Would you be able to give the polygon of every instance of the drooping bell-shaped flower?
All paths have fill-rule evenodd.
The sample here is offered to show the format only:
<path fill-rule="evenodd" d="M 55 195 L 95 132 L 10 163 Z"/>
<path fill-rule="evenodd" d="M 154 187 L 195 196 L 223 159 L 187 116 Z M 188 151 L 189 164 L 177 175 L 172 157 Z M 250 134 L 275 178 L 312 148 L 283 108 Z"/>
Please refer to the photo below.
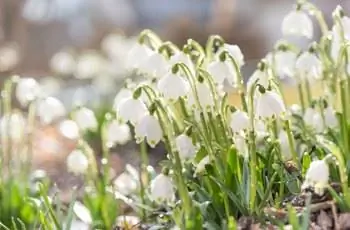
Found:
<path fill-rule="evenodd" d="M 199 104 L 203 110 L 209 110 L 214 107 L 214 100 L 213 95 L 209 86 L 204 82 L 198 82 L 196 85 L 197 90 L 197 94 L 196 96 L 191 92 L 189 95 L 188 100 L 188 104 L 192 107 L 196 107 L 197 105 L 197 99 L 199 100 Z"/>
<path fill-rule="evenodd" d="M 261 87 L 259 87 L 260 89 L 259 90 L 261 94 L 257 97 L 256 104 L 256 108 L 255 112 L 257 117 L 266 118 L 278 117 L 282 115 L 286 110 L 284 103 L 280 95 L 275 92 L 271 91 L 267 91 Z"/>
<path fill-rule="evenodd" d="M 295 73 L 295 66 L 297 58 L 297 54 L 294 52 L 290 50 L 284 50 L 286 51 L 280 50 L 278 50 L 274 55 L 274 61 L 276 73 L 280 78 L 293 77 Z"/>
<path fill-rule="evenodd" d="M 116 110 L 120 102 L 127 98 L 128 98 L 132 97 L 133 93 L 131 92 L 133 91 L 127 88 L 122 88 L 122 90 L 121 88 L 114 99 L 113 108 Z"/>
<path fill-rule="evenodd" d="M 106 132 L 108 145 L 118 144 L 123 145 L 127 143 L 131 138 L 131 134 L 130 127 L 126 124 L 119 123 L 117 120 L 114 120 L 108 124 L 106 128 Z"/>
<path fill-rule="evenodd" d="M 137 143 L 141 143 L 145 138 L 147 142 L 151 147 L 154 147 L 159 143 L 163 136 L 163 132 L 159 122 L 157 118 L 152 115 L 148 114 L 146 115 L 145 115 L 136 123 L 135 128 L 135 138 Z"/>
<path fill-rule="evenodd" d="M 25 133 L 26 121 L 24 117 L 21 113 L 17 112 L 15 112 L 10 114 L 6 114 L 0 118 L 0 135 L 4 137 L 8 137 L 13 142 L 18 142 L 22 140 L 24 136 Z"/>
<path fill-rule="evenodd" d="M 262 70 L 258 68 L 258 69 L 254 71 L 253 75 L 249 78 L 247 83 L 247 87 L 249 91 L 252 89 L 254 83 L 262 85 L 264 88 L 268 88 L 270 79 L 269 76 L 265 70 Z"/>
<path fill-rule="evenodd" d="M 244 157 L 244 158 L 248 158 L 249 157 L 249 153 L 248 148 L 247 141 L 244 136 L 239 135 L 235 135 L 233 138 L 234 143 L 237 150 L 238 154 Z"/>
<path fill-rule="evenodd" d="M 292 149 L 290 147 L 288 136 L 287 132 L 283 130 L 281 130 L 278 135 L 278 140 L 280 144 L 282 157 L 283 160 L 290 160 L 292 157 Z"/>
<path fill-rule="evenodd" d="M 119 192 L 124 195 L 127 196 L 131 194 L 136 191 L 138 187 L 138 183 L 133 176 L 132 176 L 127 172 L 123 172 L 114 180 L 113 185 L 114 183 L 114 188 Z"/>
<path fill-rule="evenodd" d="M 74 119 L 78 126 L 80 130 L 84 131 L 91 130 L 95 130 L 98 128 L 98 124 L 97 120 L 93 111 L 85 107 L 81 107 L 76 110 L 73 115 Z"/>
<path fill-rule="evenodd" d="M 312 21 L 308 15 L 304 12 L 300 10 L 296 9 L 298 10 L 293 10 L 287 14 L 284 18 L 282 22 L 282 32 L 284 36 L 292 35 L 295 36 L 305 37 L 309 39 L 313 38 L 313 25 Z"/>
<path fill-rule="evenodd" d="M 312 187 L 315 189 L 315 193 L 321 196 L 324 192 L 324 190 L 328 183 L 330 173 L 329 172 L 329 168 L 327 164 L 324 160 L 317 160 L 312 162 L 311 163 L 306 173 L 305 180 L 302 186 L 303 189 L 310 187 Z"/>
<path fill-rule="evenodd" d="M 132 47 L 127 56 L 127 64 L 128 68 L 132 69 L 133 68 L 139 68 L 142 63 L 148 58 L 152 52 L 152 50 L 144 44 L 136 43 L 134 43 L 136 44 Z"/>
<path fill-rule="evenodd" d="M 64 51 L 62 51 L 57 53 L 51 58 L 50 63 L 50 67 L 52 71 L 60 75 L 65 75 L 63 76 L 71 75 L 75 72 L 76 64 L 76 62 L 74 57 L 71 53 Z"/>
<path fill-rule="evenodd" d="M 100 54 L 94 51 L 88 51 L 80 55 L 77 61 L 75 72 L 75 76 L 79 79 L 90 79 L 99 75 L 103 69 L 105 64 L 105 60 L 103 58 Z"/>
<path fill-rule="evenodd" d="M 185 52 L 176 52 L 175 54 L 170 57 L 169 62 L 170 66 L 173 66 L 178 63 L 182 63 L 186 65 L 189 68 L 190 72 L 194 73 L 194 68 L 195 70 L 194 64 L 191 59 L 189 55 L 184 53 Z"/>
<path fill-rule="evenodd" d="M 60 122 L 59 126 L 59 130 L 61 134 L 65 137 L 69 139 L 74 140 L 78 139 L 80 135 L 79 132 L 79 128 L 76 122 L 72 120 L 65 120 L 61 122 Z"/>
<path fill-rule="evenodd" d="M 192 140 L 189 136 L 185 134 L 181 134 L 175 138 L 175 142 L 176 148 L 179 153 L 180 158 L 183 160 L 192 159 L 195 155 L 197 151 L 195 145 L 194 145 Z"/>
<path fill-rule="evenodd" d="M 207 68 L 208 73 L 211 74 L 214 80 L 217 84 L 223 84 L 225 79 L 226 79 L 233 85 L 236 80 L 236 75 L 235 71 L 230 63 L 228 63 L 228 61 L 215 60 L 210 63 L 209 64 Z"/>
<path fill-rule="evenodd" d="M 121 122 L 126 122 L 130 121 L 131 124 L 135 125 L 141 118 L 147 114 L 148 114 L 148 111 L 146 105 L 139 98 L 137 99 L 131 96 L 121 101 L 117 106 L 117 113 L 118 117 Z"/>
<path fill-rule="evenodd" d="M 169 63 L 168 62 L 163 55 L 157 52 L 153 51 L 149 54 L 151 55 L 147 58 L 140 64 L 139 69 L 144 72 L 150 74 L 148 75 L 152 78 L 160 78 L 164 76 L 162 75 L 165 75 L 170 67 Z"/>
<path fill-rule="evenodd" d="M 88 159 L 84 153 L 80 150 L 73 150 L 68 156 L 66 161 L 68 171 L 73 173 L 77 175 L 85 174 L 88 169 L 89 163 Z"/>
<path fill-rule="evenodd" d="M 239 68 L 243 66 L 244 64 L 244 57 L 242 52 L 238 45 L 225 44 L 219 49 L 220 50 L 216 53 L 220 55 L 223 51 L 226 51 L 233 57 L 237 64 Z"/>
<path fill-rule="evenodd" d="M 313 129 L 318 133 L 319 133 L 323 132 L 325 128 L 324 125 L 324 121 L 323 121 L 321 113 L 316 110 L 317 109 L 311 108 L 307 108 L 303 116 L 303 119 L 305 123 L 305 125 Z"/>
<path fill-rule="evenodd" d="M 330 106 L 326 106 L 328 107 L 323 110 L 324 114 L 325 125 L 330 128 L 334 128 L 338 126 L 338 120 L 335 113 L 334 109 Z"/>
<path fill-rule="evenodd" d="M 41 122 L 45 124 L 48 124 L 54 121 L 59 118 L 63 117 L 66 113 L 65 107 L 64 106 L 62 102 L 57 99 L 53 97 L 48 97 L 44 99 L 37 102 L 37 114 L 39 117 Z"/>
<path fill-rule="evenodd" d="M 310 81 L 314 79 L 319 79 L 321 78 L 322 70 L 323 70 L 322 63 L 315 53 L 313 52 L 308 51 L 303 53 L 297 58 L 296 65 L 296 70 L 297 72 L 302 78 L 305 77 Z"/>
<path fill-rule="evenodd" d="M 22 106 L 26 106 L 31 102 L 33 101 L 39 96 L 40 92 L 40 86 L 36 80 L 32 78 L 20 78 L 17 84 L 16 91 L 16 97 Z"/>
<path fill-rule="evenodd" d="M 181 97 L 185 97 L 188 93 L 190 89 L 190 87 L 188 81 L 177 73 L 176 74 L 170 71 L 166 74 L 166 75 L 159 80 L 157 86 L 159 91 L 163 96 L 164 98 L 168 100 L 172 100 L 176 101 L 177 100 Z"/>
<path fill-rule="evenodd" d="M 205 157 L 200 161 L 199 162 L 196 166 L 195 172 L 194 174 L 195 176 L 201 173 L 205 170 L 205 166 L 210 164 L 210 158 L 208 154 L 206 157 Z"/>
<path fill-rule="evenodd" d="M 247 113 L 240 110 L 237 110 L 231 114 L 231 118 L 230 125 L 231 129 L 234 133 L 238 133 L 245 130 L 248 130 L 250 126 L 249 122 L 249 118 Z"/>
<path fill-rule="evenodd" d="M 170 177 L 162 173 L 158 175 L 151 181 L 150 188 L 150 196 L 151 200 L 152 200 L 159 203 L 170 203 L 174 201 L 175 199 L 175 190 L 174 185 Z"/>

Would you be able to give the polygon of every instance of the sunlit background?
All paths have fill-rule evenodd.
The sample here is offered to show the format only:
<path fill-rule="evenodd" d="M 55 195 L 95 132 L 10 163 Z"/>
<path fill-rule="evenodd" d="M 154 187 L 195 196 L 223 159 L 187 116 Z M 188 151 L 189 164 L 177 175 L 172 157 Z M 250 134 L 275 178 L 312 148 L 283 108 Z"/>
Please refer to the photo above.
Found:
<path fill-rule="evenodd" d="M 244 76 L 249 77 L 258 62 L 274 45 L 277 40 L 281 38 L 281 22 L 284 15 L 291 10 L 295 1 L 289 0 L 0 0 L 0 83 L 13 74 L 34 78 L 41 82 L 46 95 L 52 95 L 61 100 L 68 110 L 77 104 L 83 104 L 91 107 L 111 104 L 128 74 L 123 70 L 128 52 L 140 31 L 146 28 L 153 30 L 164 40 L 170 40 L 180 46 L 190 37 L 203 44 L 211 34 L 219 34 L 229 43 L 239 45 L 245 56 Z M 39 166 L 44 166 L 49 170 L 58 169 L 60 177 L 55 179 L 67 180 L 61 174 L 62 159 L 74 148 L 74 143 L 61 141 L 59 131 L 52 127 L 41 127 L 38 133 L 37 142 Z M 315 0 L 314 2 L 325 14 L 326 20 L 331 21 L 331 12 L 340 3 L 346 11 L 350 9 L 350 0 Z M 121 155 L 124 162 L 130 162 L 138 166 L 138 154 L 129 155 L 135 149 L 123 146 L 119 155 L 113 154 L 117 169 Z M 308 41 L 289 38 L 291 42 L 307 47 Z M 285 90 L 292 100 L 296 98 L 294 91 Z M 51 160 L 61 162 L 59 167 L 51 167 Z M 315 38 L 321 33 L 315 22 Z M 52 152 L 60 152 L 61 155 L 47 154 Z M 164 153 L 161 149 L 159 157 L 164 157 Z"/>
<path fill-rule="evenodd" d="M 209 34 L 218 33 L 228 41 L 239 45 L 245 55 L 246 60 L 255 60 L 262 57 L 281 35 L 280 26 L 282 18 L 290 9 L 294 1 L 287 0 L 155 0 L 0 0 L 0 47 L 11 44 L 18 48 L 20 61 L 15 70 L 24 74 L 45 75 L 50 73 L 48 61 L 55 52 L 67 47 L 86 48 L 99 48 L 102 37 L 111 32 L 116 31 L 131 36 L 137 34 L 142 28 L 149 28 L 157 32 L 164 39 L 170 39 L 178 44 L 185 42 L 190 37 L 202 42 L 206 40 Z M 314 2 L 322 9 L 330 20 L 331 12 L 337 4 L 341 4 L 345 9 L 350 9 L 350 0 L 315 0 Z"/>

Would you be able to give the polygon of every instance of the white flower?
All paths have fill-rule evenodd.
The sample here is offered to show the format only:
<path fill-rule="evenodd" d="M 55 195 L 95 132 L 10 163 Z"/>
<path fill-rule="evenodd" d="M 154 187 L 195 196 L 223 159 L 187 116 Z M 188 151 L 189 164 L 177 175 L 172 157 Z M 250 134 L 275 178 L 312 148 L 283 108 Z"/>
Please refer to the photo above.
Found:
<path fill-rule="evenodd" d="M 248 114 L 245 112 L 238 110 L 237 110 L 231 114 L 231 119 L 230 126 L 232 130 L 234 133 L 238 133 L 244 130 L 246 130 L 250 127 Z"/>
<path fill-rule="evenodd" d="M 163 55 L 157 52 L 152 51 L 152 52 L 149 57 L 144 60 L 140 65 L 139 67 L 141 71 L 148 73 L 151 77 L 161 78 L 162 76 L 166 74 L 166 73 L 170 67 L 169 63 L 167 61 Z"/>
<path fill-rule="evenodd" d="M 127 172 L 123 172 L 115 179 L 113 183 L 116 190 L 122 194 L 126 196 L 131 194 L 137 190 L 138 186 L 138 184 L 134 177 L 132 176 Z"/>
<path fill-rule="evenodd" d="M 68 155 L 67 160 L 67 167 L 68 171 L 73 173 L 77 175 L 84 174 L 85 174 L 88 168 L 89 164 L 89 162 L 85 154 L 80 150 L 74 150 Z"/>
<path fill-rule="evenodd" d="M 149 114 L 145 115 L 136 123 L 135 128 L 135 138 L 137 143 L 138 143 L 142 142 L 146 137 L 147 142 L 151 147 L 155 147 L 155 145 L 157 145 L 161 139 L 163 135 L 163 132 L 158 120 L 152 115 L 147 115 Z"/>
<path fill-rule="evenodd" d="M 17 84 L 16 91 L 16 97 L 22 106 L 27 106 L 29 103 L 33 101 L 39 96 L 40 92 L 40 86 L 35 79 L 31 78 L 20 78 Z"/>
<path fill-rule="evenodd" d="M 1 117 L 0 122 L 0 132 L 1 136 L 7 137 L 11 139 L 14 142 L 18 142 L 22 140 L 24 136 L 26 124 L 26 121 L 24 117 L 21 113 L 15 112 L 16 113 L 7 114 Z"/>
<path fill-rule="evenodd" d="M 290 148 L 288 137 L 288 135 L 286 131 L 282 130 L 279 132 L 278 139 L 280 143 L 281 151 L 283 160 L 290 160 L 292 157 L 292 150 Z"/>
<path fill-rule="evenodd" d="M 229 64 L 228 61 L 224 61 L 216 60 L 218 61 L 213 61 L 208 65 L 207 70 L 212 76 L 214 80 L 217 84 L 223 84 L 225 79 L 227 79 L 230 84 L 234 86 L 234 82 L 236 82 L 236 75 L 235 71 L 232 66 L 232 65 Z"/>
<path fill-rule="evenodd" d="M 79 136 L 79 128 L 77 124 L 77 123 L 72 120 L 65 120 L 61 122 L 60 122 L 59 126 L 59 130 L 62 135 L 67 138 L 70 139 L 74 140 L 78 138 Z"/>
<path fill-rule="evenodd" d="M 298 58 L 296 62 L 296 70 L 302 78 L 303 77 L 307 77 L 308 80 L 319 79 L 321 78 L 322 70 L 323 70 L 322 63 L 316 55 L 315 53 L 307 52 L 303 52 Z"/>
<path fill-rule="evenodd" d="M 78 126 L 80 130 L 84 131 L 89 130 L 95 130 L 98 128 L 98 124 L 97 120 L 93 111 L 85 107 L 81 107 L 73 113 L 73 117 Z"/>
<path fill-rule="evenodd" d="M 105 62 L 103 59 L 100 55 L 100 54 L 95 51 L 87 51 L 79 56 L 76 67 L 75 72 L 76 77 L 79 79 L 90 79 L 99 75 L 102 70 L 104 66 Z"/>
<path fill-rule="evenodd" d="M 75 70 L 76 66 L 76 62 L 72 54 L 68 52 L 62 51 L 57 53 L 51 58 L 50 63 L 51 70 L 61 75 L 72 75 Z"/>
<path fill-rule="evenodd" d="M 119 230 L 120 229 L 128 229 L 132 230 L 136 228 L 134 227 L 139 225 L 141 221 L 140 220 L 137 216 L 131 216 L 121 215 L 123 216 L 118 216 L 116 220 L 116 224 Z"/>
<path fill-rule="evenodd" d="M 64 106 L 61 101 L 53 97 L 48 97 L 38 102 L 37 107 L 37 114 L 39 117 L 42 123 L 47 124 L 48 124 L 59 118 L 63 117 L 66 113 L 65 107 Z"/>
<path fill-rule="evenodd" d="M 247 86 L 247 87 L 250 92 L 252 88 L 254 83 L 262 85 L 264 88 L 268 88 L 269 84 L 269 79 L 270 81 L 268 74 L 266 72 L 259 69 L 255 70 L 252 76 L 248 79 Z"/>
<path fill-rule="evenodd" d="M 275 64 L 275 67 L 277 75 L 281 78 L 289 77 L 293 77 L 295 72 L 295 66 L 297 58 L 297 54 L 294 52 L 289 50 L 285 51 L 279 50 L 275 53 L 274 58 L 276 59 L 274 60 Z"/>
<path fill-rule="evenodd" d="M 210 158 L 208 154 L 207 156 L 202 159 L 196 166 L 195 173 L 193 174 L 198 175 L 200 173 L 201 173 L 205 170 L 205 166 L 209 164 L 210 164 Z"/>
<path fill-rule="evenodd" d="M 235 147 L 240 155 L 244 157 L 244 158 L 248 158 L 249 157 L 248 146 L 246 140 L 243 136 L 239 135 L 235 135 L 233 139 L 234 141 Z"/>
<path fill-rule="evenodd" d="M 110 144 L 108 145 L 113 145 L 114 143 L 122 145 L 126 144 L 131 138 L 131 134 L 129 126 L 126 124 L 122 124 L 117 121 L 118 120 L 114 120 L 108 124 L 106 129 L 107 141 Z"/>
<path fill-rule="evenodd" d="M 150 187 L 150 198 L 154 201 L 161 203 L 166 202 L 173 202 L 175 199 L 175 189 L 172 181 L 171 178 L 166 175 L 162 174 L 158 174 L 151 182 Z"/>
<path fill-rule="evenodd" d="M 124 100 L 125 99 L 132 97 L 133 94 L 131 90 L 126 88 L 121 88 L 123 89 L 120 89 L 116 96 L 114 100 L 113 108 L 116 110 L 120 102 Z"/>
<path fill-rule="evenodd" d="M 302 186 L 303 190 L 304 189 L 311 186 L 315 188 L 315 192 L 320 195 L 322 195 L 324 191 L 324 188 L 327 186 L 329 178 L 329 168 L 327 164 L 324 160 L 318 160 L 311 162 L 311 163 L 306 173 L 305 180 Z"/>
<path fill-rule="evenodd" d="M 168 72 L 165 76 L 160 79 L 157 86 L 159 91 L 164 97 L 165 99 L 172 100 L 177 100 L 180 98 L 178 97 L 183 97 L 187 95 L 190 89 L 189 84 L 186 79 L 185 79 L 178 74 L 175 74 L 171 72 Z"/>
<path fill-rule="evenodd" d="M 350 18 L 347 16 L 343 16 L 340 21 L 341 21 L 341 25 L 344 32 L 344 38 L 348 40 L 350 39 Z"/>
<path fill-rule="evenodd" d="M 196 147 L 195 147 L 191 138 L 185 134 L 181 134 L 175 138 L 175 144 L 177 149 L 179 153 L 180 158 L 184 160 L 191 159 L 195 156 L 196 152 Z"/>
<path fill-rule="evenodd" d="M 144 115 L 148 114 L 148 110 L 145 104 L 139 99 L 135 99 L 132 97 L 128 97 L 120 102 L 117 107 L 117 114 L 119 119 L 123 122 L 127 122 L 130 121 L 134 126 Z"/>
<path fill-rule="evenodd" d="M 19 63 L 20 59 L 19 51 L 17 46 L 14 44 L 8 44 L 0 48 L 0 72 L 3 72 L 11 70 Z"/>
<path fill-rule="evenodd" d="M 257 117 L 268 118 L 275 116 L 277 117 L 281 115 L 286 111 L 285 106 L 282 99 L 280 95 L 272 91 L 264 91 L 266 92 L 260 94 L 257 99 L 256 104 L 256 113 Z"/>
<path fill-rule="evenodd" d="M 312 21 L 308 15 L 304 12 L 300 10 L 294 10 L 290 12 L 284 17 L 282 24 L 282 32 L 284 36 L 291 35 L 298 36 L 302 36 L 307 38 L 310 39 L 313 37 L 313 25 Z"/>
<path fill-rule="evenodd" d="M 204 109 L 207 110 L 212 109 L 210 108 L 214 107 L 214 99 L 211 90 L 208 85 L 204 82 L 198 82 L 196 86 L 197 90 L 197 94 L 200 106 Z M 191 107 L 195 107 L 197 98 L 193 93 L 190 93 L 188 99 L 188 103 Z"/>
<path fill-rule="evenodd" d="M 59 92 L 59 91 L 61 87 L 61 82 L 58 78 L 54 77 L 46 77 L 40 80 L 40 87 L 42 91 L 42 95 L 48 97 L 46 96 L 51 96 Z"/>
<path fill-rule="evenodd" d="M 171 66 L 173 66 L 178 63 L 182 63 L 186 65 L 193 74 L 194 72 L 194 64 L 189 56 L 189 55 L 186 54 L 182 52 L 176 52 L 175 54 L 171 56 L 169 62 Z"/>
<path fill-rule="evenodd" d="M 239 68 L 243 66 L 244 64 L 244 57 L 242 52 L 240 48 L 236 45 L 224 44 L 219 50 L 217 53 L 219 55 L 224 51 L 226 51 L 233 57 L 237 64 Z"/>
<path fill-rule="evenodd" d="M 255 131 L 257 136 L 256 135 L 256 140 L 259 141 L 263 139 L 265 137 L 269 135 L 269 132 L 267 130 L 263 121 L 259 119 L 255 119 L 254 126 Z"/>
<path fill-rule="evenodd" d="M 142 62 L 143 63 L 149 57 L 152 51 L 150 48 L 143 44 L 137 43 L 131 48 L 127 56 L 127 66 L 130 68 L 138 68 Z"/>
<path fill-rule="evenodd" d="M 324 122 L 322 118 L 322 115 L 315 109 L 311 108 L 307 108 L 304 114 L 303 119 L 306 125 L 312 128 L 318 133 L 320 133 L 324 131 Z"/>
<path fill-rule="evenodd" d="M 325 125 L 330 128 L 334 128 L 338 126 L 338 120 L 335 113 L 334 109 L 332 107 L 328 106 L 328 107 L 324 109 L 324 113 Z"/>

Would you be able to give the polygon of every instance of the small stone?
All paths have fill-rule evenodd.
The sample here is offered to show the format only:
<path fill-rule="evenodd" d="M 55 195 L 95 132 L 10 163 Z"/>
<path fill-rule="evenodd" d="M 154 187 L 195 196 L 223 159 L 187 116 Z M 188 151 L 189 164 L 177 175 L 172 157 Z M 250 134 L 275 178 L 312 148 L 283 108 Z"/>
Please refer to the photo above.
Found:
<path fill-rule="evenodd" d="M 320 214 L 318 215 L 316 223 L 323 229 L 325 230 L 329 229 L 333 229 L 332 228 L 333 225 L 332 220 L 329 216 L 325 211 L 321 210 Z"/>
<path fill-rule="evenodd" d="M 344 214 L 340 214 L 338 220 L 339 224 L 339 228 L 342 230 L 350 230 L 350 213 L 342 213 Z"/>

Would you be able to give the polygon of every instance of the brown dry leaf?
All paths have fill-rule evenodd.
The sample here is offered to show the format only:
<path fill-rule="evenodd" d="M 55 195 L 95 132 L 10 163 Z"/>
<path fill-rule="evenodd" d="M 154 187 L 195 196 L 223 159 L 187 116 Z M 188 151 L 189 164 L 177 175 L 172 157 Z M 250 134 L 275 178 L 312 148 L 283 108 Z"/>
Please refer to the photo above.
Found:
<path fill-rule="evenodd" d="M 339 227 L 341 230 L 345 230 L 350 229 L 350 213 L 342 213 L 344 214 L 340 214 L 338 219 Z"/>
<path fill-rule="evenodd" d="M 321 210 L 319 216 L 318 214 L 316 223 L 324 230 L 332 229 L 333 223 L 332 224 L 332 220 L 329 216 L 325 211 Z"/>

